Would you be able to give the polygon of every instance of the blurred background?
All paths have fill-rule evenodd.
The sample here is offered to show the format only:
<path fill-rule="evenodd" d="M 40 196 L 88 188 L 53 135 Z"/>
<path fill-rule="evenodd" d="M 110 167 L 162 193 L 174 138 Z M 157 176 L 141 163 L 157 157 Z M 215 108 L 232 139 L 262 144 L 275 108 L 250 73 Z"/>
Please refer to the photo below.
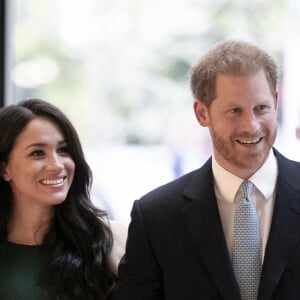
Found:
<path fill-rule="evenodd" d="M 2 13 L 5 18 L 5 75 L 3 79 L 5 83 L 4 104 L 10 104 L 26 98 L 37 97 L 53 103 L 66 113 L 77 129 L 88 161 L 94 173 L 93 198 L 95 204 L 107 210 L 112 218 L 125 223 L 129 222 L 132 202 L 150 190 L 200 166 L 212 154 L 207 130 L 198 126 L 192 110 L 193 99 L 190 91 L 187 72 L 200 55 L 216 42 L 225 38 L 238 38 L 255 43 L 272 54 L 280 66 L 280 94 L 279 133 L 276 144 L 281 151 L 290 158 L 299 160 L 300 110 L 298 79 L 300 67 L 300 2 L 293 0 L 254 0 L 250 1 L 230 0 L 87 0 L 83 1 L 69 0 L 5 0 Z"/>

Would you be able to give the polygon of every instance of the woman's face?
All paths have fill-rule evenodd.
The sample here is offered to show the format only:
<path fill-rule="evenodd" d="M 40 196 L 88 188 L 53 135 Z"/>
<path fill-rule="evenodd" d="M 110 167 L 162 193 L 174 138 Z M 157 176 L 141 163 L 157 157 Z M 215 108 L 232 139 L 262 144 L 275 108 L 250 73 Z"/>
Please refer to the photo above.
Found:
<path fill-rule="evenodd" d="M 68 151 L 68 146 L 62 133 L 58 125 L 50 119 L 46 117 L 35 117 L 24 129 L 17 138 L 14 146 L 9 156 L 9 159 L 4 172 L 4 179 L 8 181 L 12 190 L 14 206 L 19 205 L 23 206 L 26 205 L 27 209 L 35 207 L 47 207 L 56 205 L 62 203 L 66 198 L 74 177 L 75 168 L 75 164 Z"/>

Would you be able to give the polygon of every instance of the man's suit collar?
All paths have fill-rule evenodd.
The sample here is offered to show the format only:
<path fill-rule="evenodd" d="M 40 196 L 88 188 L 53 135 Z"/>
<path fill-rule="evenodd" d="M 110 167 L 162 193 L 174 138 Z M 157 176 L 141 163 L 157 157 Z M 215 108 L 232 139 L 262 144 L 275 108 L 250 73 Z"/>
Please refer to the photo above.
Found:
<path fill-rule="evenodd" d="M 183 194 L 187 201 L 186 205 L 182 211 L 184 215 L 189 233 L 192 240 L 197 246 L 199 250 L 199 258 L 205 265 L 211 275 L 212 279 L 219 290 L 221 297 L 225 299 L 239 299 L 238 287 L 235 280 L 225 239 L 219 214 L 214 190 L 213 179 L 211 164 L 211 158 L 193 175 L 190 183 Z"/>
<path fill-rule="evenodd" d="M 192 240 L 196 243 L 199 249 L 199 258 L 204 262 L 221 294 L 223 299 L 239 299 L 239 295 L 238 288 L 231 265 L 230 259 L 226 245 L 214 190 L 212 169 L 211 166 L 211 158 L 200 169 L 195 172 L 190 183 L 184 191 L 183 196 L 186 200 L 186 204 L 182 210 L 185 217 L 187 226 Z M 294 248 L 300 239 L 300 190 L 299 186 L 300 170 L 300 163 L 296 163 L 286 158 L 275 149 L 273 150 L 277 160 L 279 173 L 277 182 L 275 206 L 270 233 L 265 256 L 258 299 L 271 299 L 273 293 L 286 267 L 289 258 L 292 254 Z"/>
<path fill-rule="evenodd" d="M 300 170 L 300 163 L 296 163 L 286 158 L 274 149 L 274 151 L 278 164 L 279 173 L 277 182 L 276 193 L 276 197 L 272 223 L 266 250 L 258 299 L 271 299 L 273 294 L 280 279 L 284 272 L 290 257 L 294 251 L 294 248 L 300 240 L 300 190 L 299 186 Z"/>

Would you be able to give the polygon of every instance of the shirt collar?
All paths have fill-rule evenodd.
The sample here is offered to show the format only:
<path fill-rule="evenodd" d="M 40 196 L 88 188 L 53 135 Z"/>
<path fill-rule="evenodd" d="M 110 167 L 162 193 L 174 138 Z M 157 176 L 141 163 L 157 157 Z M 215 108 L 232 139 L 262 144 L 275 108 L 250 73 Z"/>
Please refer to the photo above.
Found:
<path fill-rule="evenodd" d="M 275 189 L 276 182 L 278 170 L 276 159 L 272 150 L 270 152 L 266 161 L 260 169 L 249 179 L 264 196 L 266 200 L 272 195 Z M 236 194 L 243 180 L 243 179 L 229 172 L 219 165 L 213 155 L 212 160 L 212 168 L 215 182 L 215 186 L 218 191 L 226 201 L 233 203 Z"/>

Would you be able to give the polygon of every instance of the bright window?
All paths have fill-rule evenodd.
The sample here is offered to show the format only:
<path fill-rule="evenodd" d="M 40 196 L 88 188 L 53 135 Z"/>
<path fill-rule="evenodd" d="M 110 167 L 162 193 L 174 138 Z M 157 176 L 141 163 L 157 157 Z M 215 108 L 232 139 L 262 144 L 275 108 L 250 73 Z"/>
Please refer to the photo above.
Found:
<path fill-rule="evenodd" d="M 195 120 L 192 109 L 193 100 L 190 93 L 187 74 L 189 68 L 208 47 L 217 41 L 226 37 L 242 38 L 259 44 L 276 57 L 279 64 L 283 64 L 285 16 L 284 1 L 276 0 L 257 1 L 191 0 L 87 0 L 83 1 L 65 0 L 15 0 L 12 13 L 14 22 L 12 45 L 14 52 L 14 65 L 12 71 L 13 101 L 31 97 L 37 97 L 54 103 L 68 115 L 79 132 L 88 161 L 94 172 L 94 201 L 110 211 L 112 217 L 127 222 L 132 201 L 141 196 L 149 190 L 201 165 L 211 153 L 209 137 L 205 129 L 200 129 Z"/>

